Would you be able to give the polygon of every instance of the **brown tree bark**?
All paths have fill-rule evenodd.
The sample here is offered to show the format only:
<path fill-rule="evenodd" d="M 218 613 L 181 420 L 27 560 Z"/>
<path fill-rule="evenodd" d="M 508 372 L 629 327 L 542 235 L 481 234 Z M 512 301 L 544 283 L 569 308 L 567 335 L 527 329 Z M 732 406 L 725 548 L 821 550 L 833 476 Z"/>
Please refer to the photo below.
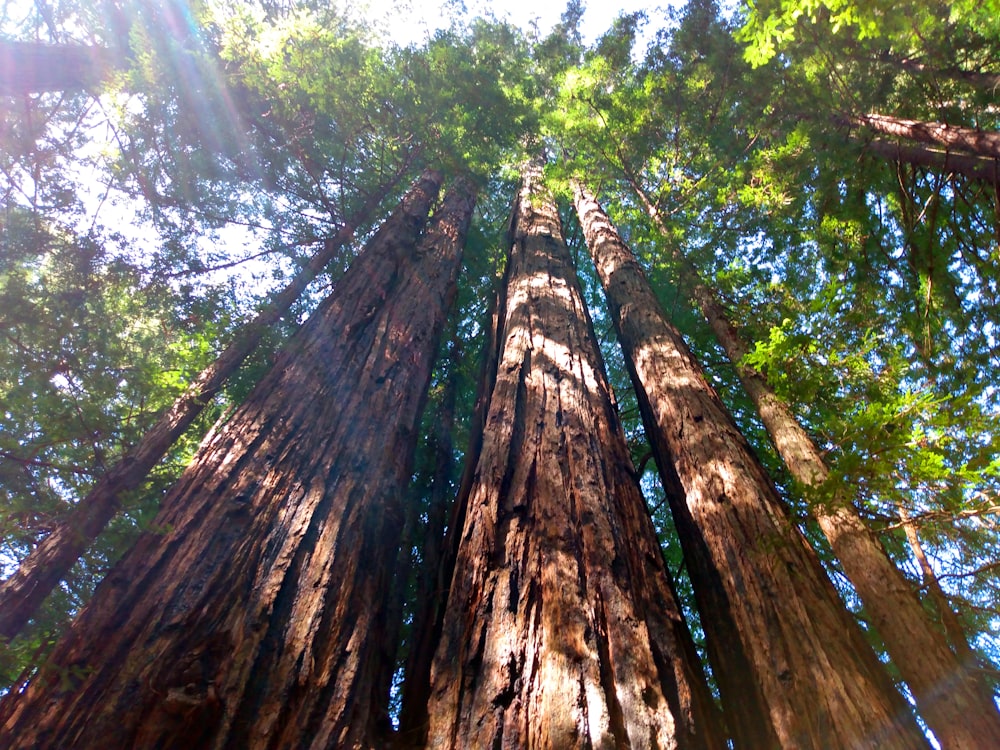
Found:
<path fill-rule="evenodd" d="M 1000 158 L 1000 132 L 988 131 L 936 122 L 919 121 L 893 117 L 874 113 L 842 118 L 846 123 L 856 126 L 863 126 L 882 134 L 900 137 L 910 140 L 950 148 L 956 148 L 971 154 L 992 158 Z"/>
<path fill-rule="evenodd" d="M 16 747 L 300 748 L 381 747 L 374 726 L 380 713 L 379 658 L 386 602 L 403 513 L 401 499 L 410 476 L 415 435 L 441 327 L 454 292 L 461 253 L 463 217 L 472 209 L 468 190 L 450 194 L 425 239 L 416 244 L 439 178 L 429 175 L 382 228 L 241 407 L 215 427 L 184 476 L 169 493 L 157 521 L 160 533 L 146 533 L 106 579 L 43 670 L 21 695 L 7 696 L 4 730 Z"/>
<path fill-rule="evenodd" d="M 5 40 L 0 42 L 0 96 L 24 95 L 54 91 L 85 90 L 99 85 L 116 69 L 123 65 L 124 56 L 105 48 L 81 45 L 58 45 L 35 42 L 22 42 Z"/>
<path fill-rule="evenodd" d="M 140 486 L 151 470 L 219 392 L 226 381 L 255 349 L 265 331 L 286 313 L 311 282 L 353 237 L 356 227 L 369 222 L 376 208 L 403 176 L 400 170 L 382 190 L 374 193 L 353 218 L 332 237 L 325 240 L 322 248 L 282 291 L 251 321 L 242 327 L 216 360 L 202 372 L 133 448 L 99 478 L 92 489 L 25 559 L 14 573 L 0 584 L 0 638 L 11 639 L 20 633 L 48 595 L 118 512 L 122 495 Z M 427 172 L 414 186 L 415 195 L 434 192 L 437 177 Z"/>
<path fill-rule="evenodd" d="M 435 748 L 720 747 L 712 710 L 686 625 L 680 615 L 611 400 L 602 362 L 565 245 L 555 204 L 541 192 L 540 169 L 528 168 L 520 191 L 501 313 L 502 348 L 445 617 L 443 635 L 433 663 L 428 745 Z"/>
<path fill-rule="evenodd" d="M 941 625 L 950 645 L 966 668 L 973 670 L 978 668 L 978 659 L 967 638 L 963 628 L 924 550 L 916 524 L 903 504 L 897 504 L 897 511 L 909 545 L 921 571 L 922 584 L 941 621 Z M 994 736 L 988 733 L 984 737 Z"/>
<path fill-rule="evenodd" d="M 877 536 L 862 519 L 845 489 L 812 506 L 813 515 L 858 594 L 893 663 L 912 692 L 918 711 L 944 747 L 967 750 L 1000 745 L 1000 717 L 991 690 L 978 672 L 975 661 L 953 651 L 946 636 L 935 625 L 910 582 L 891 560 Z M 819 449 L 786 404 L 774 393 L 762 375 L 749 368 L 739 367 L 741 381 L 754 402 L 771 439 L 794 479 L 806 489 L 816 491 L 827 481 L 829 473 Z"/>
<path fill-rule="evenodd" d="M 734 718 L 736 740 L 751 748 L 771 745 L 766 736 L 743 735 L 755 717 L 741 717 L 741 701 L 751 698 L 751 709 L 766 708 L 779 745 L 786 748 L 927 747 L 906 705 L 825 574 L 818 559 L 789 516 L 775 488 L 674 327 L 668 321 L 638 263 L 591 194 L 577 184 L 576 207 L 624 349 L 643 417 L 673 510 L 696 592 L 708 589 L 712 598 L 699 594 L 699 604 L 713 605 L 702 611 L 702 623 L 714 658 L 726 708 Z M 749 670 L 743 675 L 732 653 L 739 648 Z M 734 628 L 739 641 L 730 642 Z"/>
<path fill-rule="evenodd" d="M 445 554 L 445 534 L 454 493 L 452 483 L 455 471 L 454 447 L 452 437 L 454 427 L 458 382 L 457 374 L 453 370 L 448 373 L 433 432 L 434 467 L 425 517 L 419 569 L 416 576 L 413 599 L 415 604 L 408 651 L 406 655 L 399 721 L 399 744 L 405 747 L 422 747 L 425 741 L 430 669 L 438 634 L 435 626 L 443 610 L 446 584 L 441 580 Z M 453 356 L 461 349 L 457 338 L 453 343 Z"/>
<path fill-rule="evenodd" d="M 860 517 L 851 499 L 842 493 L 824 502 L 812 504 L 812 513 L 860 597 L 898 670 L 914 695 L 920 714 L 946 747 L 975 748 L 985 739 L 1000 746 L 1000 715 L 996 708 L 990 688 L 969 661 L 950 649 L 948 641 L 929 618 L 911 584 L 890 559 L 880 541 Z M 749 349 L 710 289 L 701 283 L 696 271 L 680 257 L 684 281 L 737 372 L 744 389 L 751 398 L 776 449 L 795 480 L 805 489 L 814 491 L 826 482 L 829 472 L 818 447 L 759 371 L 741 364 Z M 637 193 L 661 231 L 666 229 L 651 203 L 637 189 Z"/>
<path fill-rule="evenodd" d="M 888 140 L 875 138 L 865 143 L 866 150 L 886 160 L 905 163 L 928 168 L 944 173 L 954 173 L 970 179 L 985 182 L 996 187 L 1000 187 L 1000 161 L 982 157 L 937 150 L 927 146 L 899 144 Z"/>
<path fill-rule="evenodd" d="M 454 573 L 461 533 L 464 527 L 469 497 L 473 488 L 475 473 L 483 443 L 490 399 L 495 381 L 499 356 L 499 318 L 503 292 L 498 289 L 491 301 L 486 341 L 482 350 L 474 410 L 470 427 L 469 444 L 465 452 L 462 473 L 456 497 L 452 503 L 445 535 L 441 542 L 434 580 L 437 588 L 428 604 L 424 619 L 414 630 L 414 645 L 407 663 L 399 720 L 398 738 L 402 747 L 423 748 L 426 743 L 428 727 L 428 707 L 431 691 L 430 679 L 434 652 L 441 637 L 448 589 Z"/>

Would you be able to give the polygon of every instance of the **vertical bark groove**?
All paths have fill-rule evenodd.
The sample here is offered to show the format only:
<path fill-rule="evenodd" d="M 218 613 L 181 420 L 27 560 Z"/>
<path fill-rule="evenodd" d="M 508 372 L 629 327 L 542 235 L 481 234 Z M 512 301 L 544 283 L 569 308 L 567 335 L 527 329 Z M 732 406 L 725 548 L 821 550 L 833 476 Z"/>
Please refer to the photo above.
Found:
<path fill-rule="evenodd" d="M 303 327 L 244 404 L 206 438 L 194 462 L 167 497 L 157 523 L 167 532 L 144 535 L 114 570 L 54 653 L 52 672 L 40 674 L 23 695 L 6 697 L 11 709 L 4 729 L 18 747 L 304 747 L 381 746 L 376 734 L 380 635 L 402 518 L 401 499 L 409 479 L 413 440 L 446 308 L 453 296 L 472 197 L 470 188 L 451 191 L 420 245 L 416 244 L 441 178 L 431 173 L 376 234 L 331 295 Z M 59 687 L 60 670 L 74 680 L 74 690 L 65 694 Z M 366 325 L 350 327 L 371 309 L 379 311 Z"/>
<path fill-rule="evenodd" d="M 263 333 L 286 313 L 310 283 L 352 238 L 356 227 L 369 221 L 381 199 L 403 177 L 401 170 L 392 178 L 384 191 L 377 191 L 350 221 L 340 229 L 293 279 L 253 320 L 244 326 L 214 362 L 203 370 L 138 442 L 98 480 L 94 487 L 29 555 L 12 575 L 0 584 L 0 638 L 13 638 L 21 631 L 48 595 L 68 573 L 72 566 L 117 513 L 121 496 L 139 487 L 150 471 L 218 393 L 228 378 L 257 346 Z M 421 191 L 429 190 L 429 175 L 424 175 Z"/>
<path fill-rule="evenodd" d="M 953 748 L 976 748 L 983 743 L 1000 745 L 1000 717 L 991 690 L 962 652 L 954 653 L 930 619 L 909 582 L 892 562 L 874 533 L 865 525 L 847 494 L 842 492 L 826 502 L 812 505 L 813 514 L 862 600 L 891 657 L 914 696 L 919 711 L 940 741 Z M 784 402 L 775 394 L 761 374 L 741 363 L 749 350 L 713 293 L 702 283 L 695 269 L 676 253 L 681 269 L 681 276 L 734 367 L 747 394 L 751 398 L 774 445 L 795 480 L 809 490 L 825 484 L 829 473 L 820 451 Z M 636 183 L 632 183 L 636 193 L 659 228 L 666 234 L 662 219 Z"/>
<path fill-rule="evenodd" d="M 440 643 L 433 665 L 428 746 L 437 748 L 520 747 L 721 747 L 708 694 L 685 626 L 677 608 L 611 400 L 600 357 L 564 243 L 555 205 L 542 194 L 538 173 L 528 169 L 518 201 L 501 328 L 501 347 L 482 447 L 476 468 Z M 665 671 L 653 656 L 654 649 L 667 655 Z"/>
<path fill-rule="evenodd" d="M 949 747 L 974 748 L 983 743 L 1000 745 L 1000 718 L 991 690 L 961 651 L 956 655 L 928 617 L 909 582 L 892 562 L 874 533 L 865 525 L 850 499 L 842 493 L 826 502 L 813 505 L 813 513 L 883 639 L 890 656 L 915 697 L 918 709 L 938 738 Z M 682 280 L 692 289 L 693 296 L 738 375 L 777 450 L 792 476 L 806 489 L 815 489 L 825 482 L 829 473 L 819 449 L 760 373 L 742 364 L 748 347 L 713 294 L 699 279 L 696 270 L 675 252 L 681 267 Z M 655 223 L 665 232 L 662 221 L 636 183 L 632 185 Z"/>
<path fill-rule="evenodd" d="M 640 267 L 592 196 L 579 183 L 576 188 L 577 210 L 626 355 L 656 458 L 662 472 L 702 611 L 702 620 L 736 741 L 745 747 L 922 747 L 926 745 L 907 708 L 823 572 L 818 560 L 789 517 L 776 491 L 677 332 L 667 321 Z M 727 652 L 742 650 L 734 665 Z"/>

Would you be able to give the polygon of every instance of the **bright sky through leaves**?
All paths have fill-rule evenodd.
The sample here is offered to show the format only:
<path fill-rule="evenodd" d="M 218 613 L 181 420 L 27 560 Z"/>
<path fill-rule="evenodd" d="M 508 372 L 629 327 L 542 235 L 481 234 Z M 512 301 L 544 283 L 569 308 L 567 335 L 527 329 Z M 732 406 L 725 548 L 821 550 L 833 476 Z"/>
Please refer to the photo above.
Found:
<path fill-rule="evenodd" d="M 463 5 L 469 17 L 493 15 L 500 19 L 506 19 L 525 30 L 536 26 L 540 35 L 547 34 L 559 20 L 566 7 L 564 2 L 538 2 L 534 0 L 516 0 L 509 2 L 482 0 L 463 3 L 452 0 L 370 0 L 368 17 L 387 30 L 390 37 L 399 44 L 419 43 L 435 30 L 448 26 L 451 18 L 462 12 Z M 611 27 L 613 20 L 621 14 L 644 10 L 650 18 L 655 18 L 661 7 L 672 4 L 648 0 L 620 0 L 616 3 L 584 2 L 585 11 L 581 25 L 581 31 L 585 42 L 592 42 Z"/>

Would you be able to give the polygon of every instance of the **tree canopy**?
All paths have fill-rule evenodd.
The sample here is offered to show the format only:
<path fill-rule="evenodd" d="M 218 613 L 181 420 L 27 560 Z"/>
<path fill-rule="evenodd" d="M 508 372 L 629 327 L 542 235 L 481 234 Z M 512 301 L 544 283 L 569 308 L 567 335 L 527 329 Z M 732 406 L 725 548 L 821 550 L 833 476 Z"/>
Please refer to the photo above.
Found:
<path fill-rule="evenodd" d="M 995 2 L 760 0 L 727 12 L 712 0 L 691 0 L 676 9 L 623 15 L 591 44 L 582 39 L 583 4 L 570 0 L 560 23 L 547 33 L 456 9 L 450 26 L 409 47 L 394 44 L 348 5 L 308 2 L 7 2 L 0 11 L 0 65 L 47 66 L 45 77 L 3 79 L 0 100 L 0 569 L 6 578 L 273 296 L 348 224 L 354 233 L 300 299 L 262 334 L 260 343 L 71 571 L 22 634 L 0 647 L 0 680 L 5 687 L 27 678 L 109 568 L 137 536 L 213 421 L 245 397 L 287 339 L 341 274 L 411 180 L 427 167 L 469 177 L 479 188 L 479 205 L 467 242 L 458 300 L 434 374 L 414 471 L 404 550 L 418 569 L 427 549 L 435 498 L 457 493 L 462 453 L 474 428 L 475 374 L 503 261 L 503 236 L 520 166 L 539 150 L 548 153 L 547 184 L 568 206 L 575 179 L 596 193 L 639 259 L 659 299 L 753 447 L 876 649 L 884 650 L 879 630 L 821 529 L 824 511 L 848 504 L 883 547 L 956 653 L 969 654 L 992 687 L 1000 664 L 1000 155 L 1000 6 Z M 568 232 L 637 466 L 651 469 L 643 480 L 661 544 L 697 637 L 702 638 L 674 527 L 665 514 L 628 376 L 576 222 L 567 217 Z M 761 379 L 810 435 L 829 471 L 819 482 L 805 482 L 782 462 L 744 384 L 748 372 Z M 414 572 L 400 603 L 411 623 L 429 582 Z M 737 356 L 720 340 L 708 309 L 717 311 L 745 345 Z M 398 660 L 405 680 L 409 632 L 402 627 Z"/>

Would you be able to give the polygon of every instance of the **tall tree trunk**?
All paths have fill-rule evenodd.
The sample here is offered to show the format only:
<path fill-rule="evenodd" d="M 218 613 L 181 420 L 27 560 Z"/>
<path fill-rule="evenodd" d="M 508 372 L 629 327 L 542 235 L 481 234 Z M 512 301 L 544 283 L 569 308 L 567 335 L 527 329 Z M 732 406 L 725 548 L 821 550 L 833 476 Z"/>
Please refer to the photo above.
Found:
<path fill-rule="evenodd" d="M 433 663 L 428 745 L 435 748 L 720 747 L 711 705 L 687 628 L 679 611 L 613 407 L 598 350 L 552 200 L 544 196 L 538 168 L 528 168 L 520 194 L 502 312 L 502 349 L 448 603 L 442 638 Z"/>
<path fill-rule="evenodd" d="M 399 702 L 396 706 L 399 731 L 393 740 L 396 746 L 416 746 L 413 732 L 408 730 L 404 714 L 407 703 L 407 692 L 414 674 L 413 684 L 426 683 L 435 642 L 426 640 L 430 633 L 425 623 L 437 615 L 443 598 L 438 586 L 437 572 L 441 563 L 442 546 L 450 507 L 453 497 L 451 483 L 454 461 L 451 433 L 454 425 L 457 391 L 457 377 L 450 368 L 443 387 L 444 393 L 436 403 L 435 426 L 432 434 L 434 467 L 430 481 L 429 496 L 425 503 L 419 500 L 414 486 L 409 496 L 391 603 L 392 609 L 384 640 L 386 652 L 381 678 L 386 710 L 380 718 L 387 737 L 392 725 L 391 700 L 392 682 L 399 664 L 402 646 L 403 614 L 407 597 L 413 602 L 407 658 L 404 665 L 404 681 L 400 688 Z M 455 327 L 457 321 L 452 310 L 451 353 L 453 359 L 460 348 Z M 462 237 L 466 235 L 472 215 L 471 206 L 461 227 Z M 415 561 L 413 552 L 415 543 L 422 545 L 419 559 Z M 412 594 L 407 593 L 411 584 L 415 590 Z"/>
<path fill-rule="evenodd" d="M 433 434 L 433 470 L 424 526 L 419 569 L 416 576 L 413 599 L 415 603 L 408 651 L 406 655 L 399 722 L 400 744 L 405 747 L 422 747 L 425 740 L 430 668 L 438 633 L 435 628 L 444 605 L 446 590 L 441 574 L 445 553 L 445 538 L 451 502 L 454 498 L 453 484 L 455 463 L 452 433 L 454 427 L 458 384 L 458 375 L 451 368 L 446 379 Z M 460 343 L 457 338 L 453 340 L 452 357 L 460 356 Z"/>
<path fill-rule="evenodd" d="M 898 670 L 914 695 L 919 712 L 938 737 L 949 748 L 978 748 L 984 738 L 1000 747 L 1000 718 L 990 689 L 972 665 L 951 650 L 946 639 L 931 620 L 909 582 L 891 560 L 879 540 L 861 518 L 850 497 L 843 493 L 824 502 L 812 504 L 812 513 L 860 597 Z M 751 398 L 772 441 L 793 478 L 806 489 L 815 490 L 826 482 L 829 473 L 819 448 L 759 372 L 741 363 L 749 350 L 713 293 L 702 283 L 695 270 L 680 257 L 685 282 L 736 371 L 745 390 Z M 661 231 L 667 230 L 650 202 L 637 191 Z"/>
<path fill-rule="evenodd" d="M 466 512 L 475 477 L 475 471 L 482 448 L 490 400 L 496 376 L 499 353 L 499 318 L 503 291 L 498 291 L 491 300 L 487 338 L 482 351 L 474 411 L 470 427 L 469 444 L 465 452 L 462 475 L 447 523 L 447 530 L 441 543 L 440 556 L 434 571 L 436 587 L 431 600 L 427 605 L 426 618 L 414 630 L 414 646 L 406 665 L 405 679 L 399 721 L 399 738 L 403 747 L 423 748 L 426 743 L 428 724 L 428 707 L 431 690 L 430 680 L 434 653 L 442 632 L 449 585 L 453 577 L 461 533 L 464 527 Z"/>
<path fill-rule="evenodd" d="M 927 747 L 907 707 L 823 571 L 817 556 L 793 523 L 776 490 L 676 330 L 666 318 L 638 263 L 591 194 L 577 185 L 576 206 L 625 353 L 653 449 L 672 503 L 696 592 L 703 587 L 715 592 L 721 580 L 725 600 L 721 614 L 732 622 L 716 633 L 716 609 L 702 612 L 702 623 L 714 652 L 741 648 L 750 672 L 731 679 L 728 653 L 716 671 L 731 695 L 723 697 L 730 711 L 745 697 L 731 692 L 742 687 L 766 707 L 779 743 L 784 748 Z M 750 747 L 766 746 L 764 737 L 737 737 Z M 739 643 L 725 642 L 735 625 Z M 744 728 L 753 717 L 735 722 Z"/>
<path fill-rule="evenodd" d="M 100 47 L 80 45 L 62 45 L 4 40 L 0 42 L 0 96 L 24 95 L 54 91 L 82 90 L 94 87 L 103 82 L 114 70 L 123 66 L 124 57 L 112 50 Z"/>
<path fill-rule="evenodd" d="M 842 118 L 847 124 L 866 127 L 878 133 L 905 138 L 909 140 L 962 150 L 968 153 L 991 158 L 1000 158 L 1000 132 L 982 130 L 943 123 L 911 120 L 873 113 L 857 116 L 850 116 Z"/>
<path fill-rule="evenodd" d="M 43 670 L 21 695 L 9 695 L 5 733 L 18 747 L 305 748 L 381 746 L 374 727 L 380 713 L 379 658 L 387 597 L 403 514 L 401 503 L 410 475 L 416 431 L 440 331 L 454 292 L 461 253 L 461 223 L 472 202 L 462 190 L 447 198 L 428 236 L 416 245 L 440 177 L 429 175 L 385 224 L 241 407 L 206 438 L 195 460 L 168 495 L 157 521 L 161 533 L 146 533 L 106 579 Z"/>
<path fill-rule="evenodd" d="M 882 639 L 892 661 L 914 696 L 918 711 L 945 748 L 974 750 L 983 747 L 1000 747 L 1000 717 L 991 690 L 978 672 L 976 662 L 951 649 L 947 636 L 936 627 L 911 584 L 889 557 L 877 536 L 861 518 L 845 488 L 812 507 L 812 513 L 862 601 L 870 621 Z M 807 490 L 818 490 L 830 475 L 818 447 L 785 404 L 772 390 L 762 375 L 748 368 L 740 368 L 741 381 L 751 397 L 772 440 L 794 479 Z"/>
<path fill-rule="evenodd" d="M 888 140 L 875 138 L 865 143 L 866 150 L 886 160 L 900 162 L 928 168 L 943 173 L 954 173 L 970 179 L 985 182 L 996 187 L 1000 187 L 1000 164 L 998 160 L 946 151 L 936 150 L 927 146 L 899 144 Z"/>
<path fill-rule="evenodd" d="M 353 218 L 332 237 L 325 240 L 322 248 L 293 279 L 254 319 L 239 330 L 232 341 L 212 364 L 202 371 L 186 390 L 131 449 L 99 479 L 91 490 L 25 559 L 14 573 L 0 585 L 0 638 L 10 639 L 20 633 L 48 595 L 67 574 L 72 566 L 118 512 L 122 495 L 141 486 L 148 474 L 218 393 L 226 381 L 257 347 L 265 331 L 285 314 L 310 283 L 353 237 L 356 227 L 369 223 L 378 205 L 398 183 L 404 173 L 397 172 L 383 190 L 375 192 Z M 438 177 L 426 172 L 414 186 L 414 196 L 436 192 Z"/>
<path fill-rule="evenodd" d="M 923 586 L 927 591 L 930 599 L 940 618 L 943 630 L 952 648 L 968 669 L 976 669 L 978 665 L 978 658 L 969 643 L 964 630 L 952 607 L 947 595 L 941 586 L 936 573 L 927 557 L 920 539 L 916 524 L 902 504 L 897 504 L 897 511 L 909 545 L 921 571 Z M 993 736 L 987 733 L 986 737 Z"/>

